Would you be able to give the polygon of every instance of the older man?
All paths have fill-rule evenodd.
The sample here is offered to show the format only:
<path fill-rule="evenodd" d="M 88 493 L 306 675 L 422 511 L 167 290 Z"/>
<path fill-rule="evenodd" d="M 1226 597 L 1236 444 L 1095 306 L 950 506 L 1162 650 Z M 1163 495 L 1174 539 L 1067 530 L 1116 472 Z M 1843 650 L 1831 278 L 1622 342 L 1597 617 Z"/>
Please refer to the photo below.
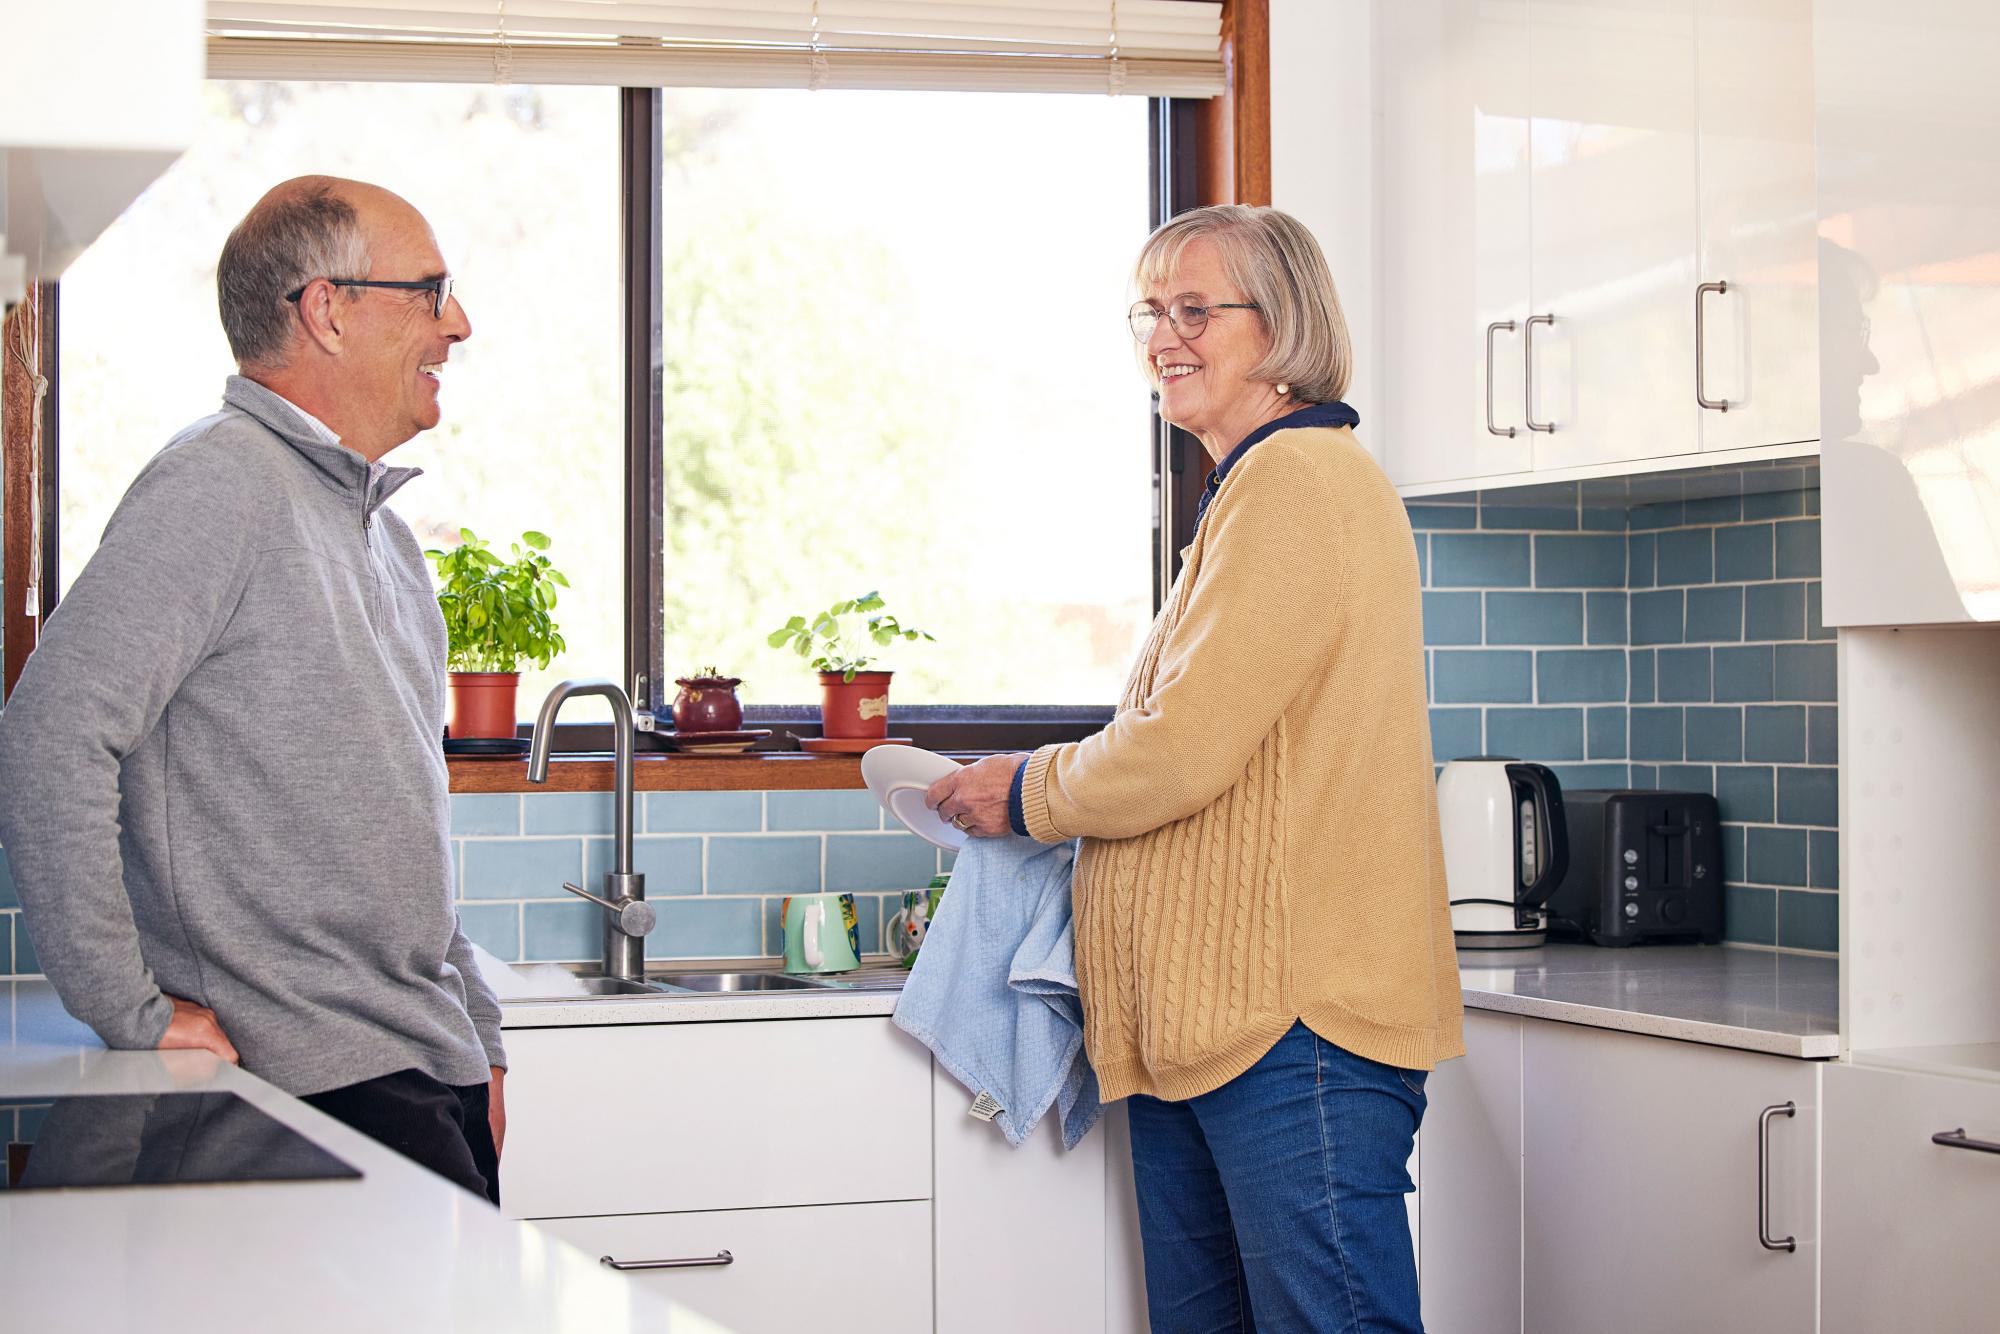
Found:
<path fill-rule="evenodd" d="M 402 198 L 360 182 L 307 176 L 272 189 L 229 236 L 217 267 L 221 318 L 241 373 L 228 379 L 221 410 L 183 430 L 140 472 L 31 657 L 0 719 L 0 827 L 38 954 L 66 1007 L 115 1048 L 203 1048 L 234 1062 L 495 1201 L 504 1122 L 498 1002 L 480 977 L 453 908 L 443 728 L 445 633 L 419 543 L 383 502 L 418 474 L 379 460 L 439 418 L 439 375 L 452 347 L 472 332 L 427 222 Z"/>

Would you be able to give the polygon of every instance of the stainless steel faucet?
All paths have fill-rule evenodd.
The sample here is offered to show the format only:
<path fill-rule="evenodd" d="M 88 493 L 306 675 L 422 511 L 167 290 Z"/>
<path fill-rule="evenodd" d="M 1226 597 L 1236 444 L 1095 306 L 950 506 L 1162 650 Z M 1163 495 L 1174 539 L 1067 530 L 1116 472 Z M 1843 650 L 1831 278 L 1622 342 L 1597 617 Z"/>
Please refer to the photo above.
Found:
<path fill-rule="evenodd" d="M 629 698 L 618 684 L 604 679 L 562 680 L 544 700 L 533 732 L 527 778 L 538 785 L 547 781 L 549 744 L 562 703 L 575 696 L 601 695 L 610 702 L 613 714 L 615 793 L 615 865 L 604 877 L 604 895 L 598 896 L 566 882 L 563 888 L 604 908 L 601 967 L 605 976 L 638 981 L 644 970 L 644 937 L 656 923 L 655 910 L 644 902 L 644 876 L 633 871 L 633 762 L 634 712 Z"/>

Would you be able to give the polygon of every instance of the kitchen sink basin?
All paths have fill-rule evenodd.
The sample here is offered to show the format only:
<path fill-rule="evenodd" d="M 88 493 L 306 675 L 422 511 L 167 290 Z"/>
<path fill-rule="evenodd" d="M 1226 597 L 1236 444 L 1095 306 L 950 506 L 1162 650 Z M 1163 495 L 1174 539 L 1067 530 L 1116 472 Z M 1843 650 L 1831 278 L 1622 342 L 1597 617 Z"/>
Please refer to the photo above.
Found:
<path fill-rule="evenodd" d="M 593 997 L 614 997 L 656 995 L 660 993 L 660 988 L 646 983 L 602 976 L 587 976 L 575 979 L 584 994 Z"/>
<path fill-rule="evenodd" d="M 734 973 L 703 973 L 652 975 L 648 980 L 659 987 L 697 992 L 729 993 L 823 989 L 823 983 L 776 973 L 738 972 Z"/>

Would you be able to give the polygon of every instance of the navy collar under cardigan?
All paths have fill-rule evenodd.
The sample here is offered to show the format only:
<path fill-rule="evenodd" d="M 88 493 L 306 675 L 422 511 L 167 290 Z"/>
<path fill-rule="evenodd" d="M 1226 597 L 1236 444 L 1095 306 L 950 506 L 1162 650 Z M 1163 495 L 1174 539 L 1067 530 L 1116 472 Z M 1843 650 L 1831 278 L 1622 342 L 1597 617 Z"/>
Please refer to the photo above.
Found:
<path fill-rule="evenodd" d="M 1235 467 L 1253 446 L 1281 430 L 1300 428 L 1351 428 L 1359 424 L 1358 414 L 1346 403 L 1337 400 L 1329 403 L 1308 405 L 1258 427 L 1242 440 L 1212 471 L 1197 506 L 1196 523 L 1197 528 L 1208 505 L 1230 470 Z M 1026 766 L 1025 762 L 1017 768 L 1010 787 L 1009 802 L 1009 820 L 1014 833 L 1025 837 L 1028 833 L 1023 806 L 1023 788 Z"/>

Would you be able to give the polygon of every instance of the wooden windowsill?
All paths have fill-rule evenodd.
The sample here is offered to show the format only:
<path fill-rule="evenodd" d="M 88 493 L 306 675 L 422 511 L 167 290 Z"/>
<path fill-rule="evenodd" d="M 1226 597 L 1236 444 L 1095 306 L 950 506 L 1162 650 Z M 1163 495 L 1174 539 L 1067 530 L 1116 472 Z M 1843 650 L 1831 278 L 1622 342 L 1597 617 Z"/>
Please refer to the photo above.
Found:
<path fill-rule="evenodd" d="M 859 755 L 818 756 L 783 751 L 722 756 L 646 754 L 634 758 L 634 788 L 639 791 L 730 791 L 863 789 Z M 480 793 L 610 791 L 614 785 L 614 762 L 606 755 L 561 756 L 551 756 L 547 784 L 529 783 L 525 759 L 448 759 L 449 787 L 452 793 Z M 978 756 L 964 753 L 953 757 L 968 761 Z"/>

